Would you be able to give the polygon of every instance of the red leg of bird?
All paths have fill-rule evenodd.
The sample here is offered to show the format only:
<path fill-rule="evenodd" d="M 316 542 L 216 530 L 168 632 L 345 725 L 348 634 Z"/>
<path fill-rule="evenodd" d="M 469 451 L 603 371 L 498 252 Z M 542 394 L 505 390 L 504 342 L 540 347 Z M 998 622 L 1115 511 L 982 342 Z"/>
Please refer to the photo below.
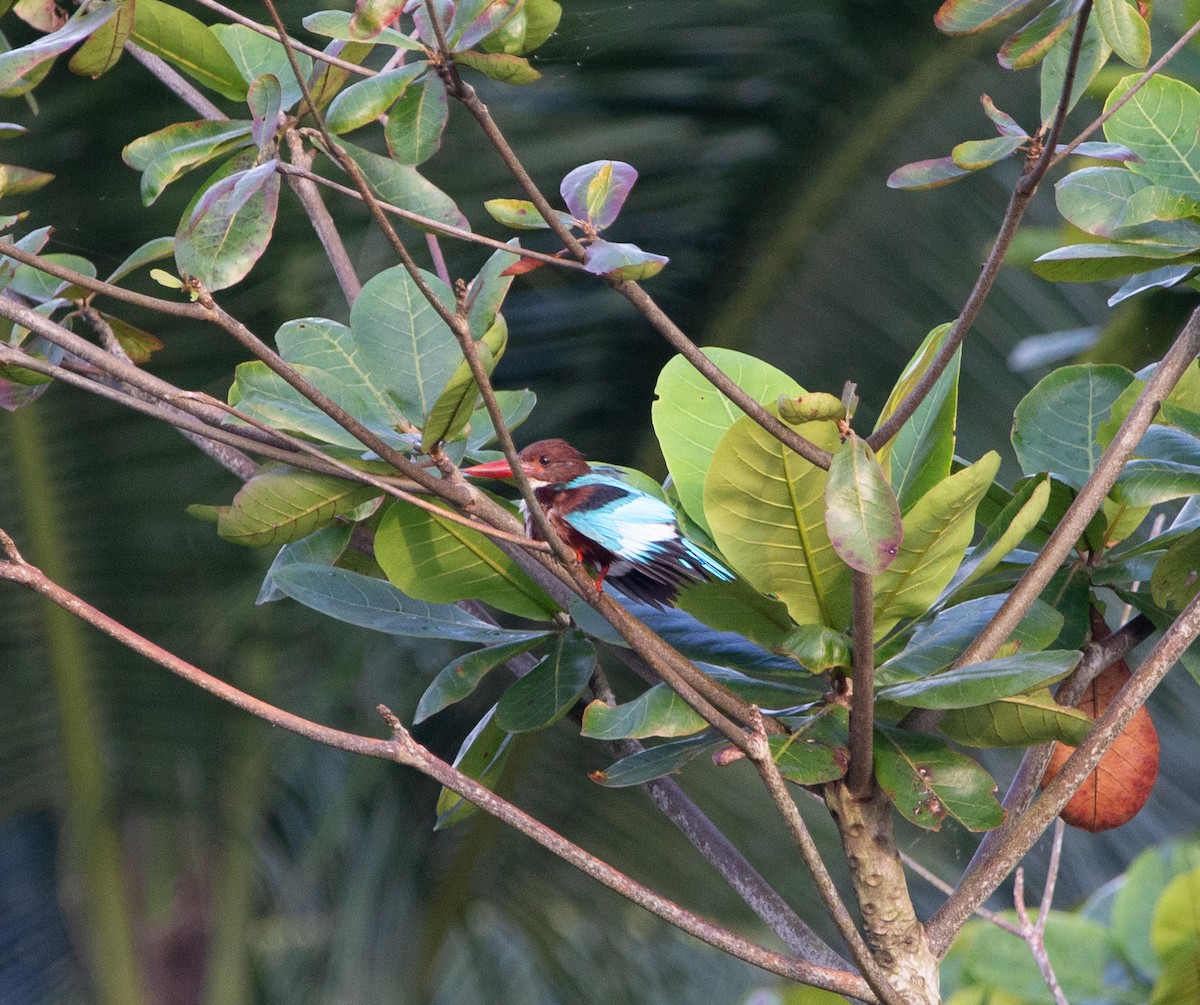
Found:
<path fill-rule="evenodd" d="M 600 569 L 595 580 L 595 585 L 598 592 L 603 592 L 603 583 L 610 566 L 605 563 Z"/>

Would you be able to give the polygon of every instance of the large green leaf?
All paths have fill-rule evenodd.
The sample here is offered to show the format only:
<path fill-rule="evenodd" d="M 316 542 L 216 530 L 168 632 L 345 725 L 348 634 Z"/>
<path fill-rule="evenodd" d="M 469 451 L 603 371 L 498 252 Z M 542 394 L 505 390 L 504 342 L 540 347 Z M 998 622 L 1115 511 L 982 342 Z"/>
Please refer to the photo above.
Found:
<path fill-rule="evenodd" d="M 713 453 L 724 434 L 743 413 L 717 390 L 682 356 L 676 355 L 663 369 L 655 387 L 656 399 L 652 406 L 652 420 L 657 438 L 681 504 L 690 518 L 707 532 L 712 534 L 704 509 L 704 483 Z M 754 399 L 762 403 L 775 401 L 780 395 L 796 397 L 805 391 L 788 375 L 759 359 L 733 350 L 710 348 L 703 351 L 712 361 Z"/>
<path fill-rule="evenodd" d="M 839 558 L 829 539 L 824 517 L 827 474 L 782 445 L 748 416 L 735 421 L 716 446 L 705 482 L 704 505 L 714 539 L 724 555 L 755 588 L 784 602 L 793 620 L 800 624 L 821 623 L 840 630 L 848 626 L 850 611 L 850 570 Z M 794 428 L 820 447 L 833 451 L 840 442 L 834 423 L 810 421 Z"/>
<path fill-rule="evenodd" d="M 902 534 L 902 520 L 899 506 L 883 472 L 869 446 L 853 434 L 834 454 L 829 470 L 825 492 L 826 509 L 825 518 L 827 533 L 836 553 L 851 568 L 870 575 L 878 575 L 891 564 L 898 552 Z"/>
<path fill-rule="evenodd" d="M 394 502 L 386 511 L 376 533 L 375 556 L 391 582 L 408 594 L 419 599 L 440 603 L 476 598 L 519 616 L 542 620 L 557 611 L 556 605 L 519 567 L 482 534 L 403 502 Z"/>
<path fill-rule="evenodd" d="M 437 712 L 469 696 L 490 671 L 501 664 L 540 645 L 549 633 L 532 633 L 532 637 L 520 639 L 474 651 L 456 658 L 440 671 L 423 694 L 414 713 L 413 724 L 418 724 Z"/>
<path fill-rule="evenodd" d="M 191 78 L 231 100 L 242 101 L 246 99 L 248 83 L 211 29 L 190 14 L 157 0 L 136 0 L 132 40 L 145 49 L 166 60 Z"/>
<path fill-rule="evenodd" d="M 291 108 L 300 98 L 302 93 L 283 46 L 277 41 L 241 24 L 216 24 L 210 29 L 227 52 L 248 85 L 266 73 L 274 75 L 280 83 L 282 108 Z M 313 66 L 311 56 L 295 50 L 293 54 L 305 79 L 310 77 Z"/>
<path fill-rule="evenodd" d="M 182 222 L 176 235 L 175 258 L 181 273 L 198 278 L 211 291 L 221 290 L 240 282 L 249 272 L 264 252 L 272 236 L 278 205 L 280 182 L 276 161 L 272 160 L 255 167 L 233 173 L 217 181 L 201 195 L 190 215 Z"/>
<path fill-rule="evenodd" d="M 379 273 L 366 283 L 351 308 L 350 326 L 365 365 L 392 394 L 396 404 L 413 425 L 419 427 L 461 362 L 461 351 L 453 334 L 402 266 L 397 266 Z M 423 272 L 422 276 L 448 311 L 455 311 L 454 292 L 433 274 Z"/>
<path fill-rule="evenodd" d="M 533 670 L 510 686 L 497 705 L 496 724 L 509 732 L 523 732 L 541 729 L 551 725 L 569 711 L 586 689 L 596 668 L 596 653 L 593 644 L 579 631 L 560 633 L 553 648 Z"/>
<path fill-rule="evenodd" d="M 464 741 L 453 763 L 456 769 L 490 789 L 494 789 L 498 783 L 505 763 L 513 746 L 514 736 L 499 727 L 495 721 L 496 707 L 492 707 L 484 716 Z M 436 803 L 437 819 L 435 829 L 444 829 L 464 821 L 476 811 L 476 807 L 450 790 L 443 788 Z"/>
<path fill-rule="evenodd" d="M 221 508 L 217 532 L 227 540 L 249 546 L 280 544 L 302 538 L 319 527 L 330 524 L 338 514 L 346 513 L 379 494 L 379 489 L 338 478 L 281 466 L 263 468 L 239 490 L 230 506 Z"/>
<path fill-rule="evenodd" d="M 981 706 L 947 711 L 938 724 L 940 731 L 955 742 L 968 746 L 987 748 L 1026 747 L 1041 743 L 1056 741 L 1078 747 L 1094 724 L 1089 716 L 1079 711 L 1058 705 L 1047 689 L 1029 694 L 1020 694 Z"/>
<path fill-rule="evenodd" d="M 961 352 L 956 352 L 948 366 L 912 416 L 890 442 L 881 446 L 877 454 L 879 461 L 889 478 L 902 512 L 906 512 L 926 491 L 949 475 L 955 447 L 955 432 Z M 952 329 L 953 324 L 943 324 L 933 329 L 926 337 L 898 379 L 881 413 L 877 426 L 891 416 L 924 375 Z"/>
<path fill-rule="evenodd" d="M 930 607 L 950 581 L 963 558 L 973 532 L 975 511 L 999 469 L 1000 457 L 994 452 L 990 452 L 974 464 L 957 472 L 930 489 L 904 517 L 904 536 L 897 559 L 875 581 L 876 632 L 879 637 L 902 619 L 919 617 Z"/>
<path fill-rule="evenodd" d="M 938 709 L 960 709 L 984 705 L 1018 694 L 1042 688 L 1066 676 L 1079 663 L 1080 653 L 1073 650 L 1050 650 L 1042 652 L 1020 653 L 993 660 L 972 664 L 922 678 L 880 688 L 878 694 L 879 698 L 907 707 Z"/>
<path fill-rule="evenodd" d="M 18 88 L 22 78 L 30 79 L 29 75 L 38 72 L 41 67 L 49 69 L 48 62 L 97 31 L 121 11 L 121 3 L 113 1 L 87 9 L 80 9 L 59 29 L 36 39 L 28 44 L 0 54 L 0 92 Z"/>
<path fill-rule="evenodd" d="M 904 817 L 917 826 L 937 831 L 948 814 L 969 830 L 982 831 L 998 826 L 1004 819 L 1004 811 L 995 797 L 996 784 L 989 774 L 974 760 L 952 749 L 936 737 L 880 726 L 875 733 L 874 764 L 877 781 Z"/>
<path fill-rule="evenodd" d="M 1135 379 L 1127 369 L 1116 365 L 1084 364 L 1059 368 L 1040 381 L 1017 406 L 1012 433 L 1012 442 L 1023 471 L 1028 475 L 1049 470 L 1077 490 L 1083 487 L 1103 452 L 1096 434 L 1120 394 Z"/>
<path fill-rule="evenodd" d="M 407 88 L 391 108 L 385 133 L 389 151 L 396 162 L 406 165 L 417 165 L 429 159 L 438 150 L 448 118 L 448 99 L 445 86 L 440 77 L 430 72 L 417 86 Z"/>
<path fill-rule="evenodd" d="M 664 684 L 653 686 L 635 700 L 614 706 L 610 706 L 599 700 L 590 703 L 584 713 L 582 735 L 597 739 L 609 740 L 627 738 L 640 739 L 653 736 L 679 737 L 691 735 L 707 728 L 707 722 L 695 712 L 673 691 Z"/>
<path fill-rule="evenodd" d="M 520 631 L 505 629 L 474 618 L 453 605 L 432 604 L 409 597 L 386 581 L 339 568 L 309 563 L 292 563 L 273 571 L 272 578 L 275 586 L 286 595 L 310 608 L 346 623 L 391 635 L 441 639 L 494 646 L 528 642 L 541 638 L 545 633 L 538 631 Z"/>
<path fill-rule="evenodd" d="M 436 221 L 469 230 L 469 222 L 448 195 L 417 172 L 416 168 L 355 146 L 343 140 L 338 140 L 339 145 L 356 163 L 379 198 L 402 209 Z"/>
<path fill-rule="evenodd" d="M 246 120 L 203 121 L 176 123 L 133 141 L 122 150 L 122 157 L 128 165 L 142 172 L 141 187 L 142 200 L 147 206 L 154 202 L 167 185 L 188 171 L 249 143 L 253 124 Z"/>
<path fill-rule="evenodd" d="M 1154 77 L 1107 120 L 1104 127 L 1107 140 L 1128 146 L 1140 159 L 1129 163 L 1129 170 L 1163 186 L 1182 192 L 1200 195 L 1200 146 L 1194 125 L 1200 118 L 1200 93 L 1183 81 L 1159 75 Z M 1137 74 L 1122 79 L 1111 91 L 1106 102 L 1106 110 L 1111 109 L 1140 78 Z"/>

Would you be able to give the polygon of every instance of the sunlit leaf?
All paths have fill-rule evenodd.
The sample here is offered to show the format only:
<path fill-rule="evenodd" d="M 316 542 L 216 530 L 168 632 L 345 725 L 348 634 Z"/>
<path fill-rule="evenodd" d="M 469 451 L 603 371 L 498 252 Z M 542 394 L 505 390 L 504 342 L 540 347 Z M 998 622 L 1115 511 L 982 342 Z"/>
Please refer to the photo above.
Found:
<path fill-rule="evenodd" d="M 479 389 L 469 365 L 464 358 L 433 405 L 424 423 L 421 448 L 427 452 L 440 443 L 457 438 L 472 416 L 479 397 Z M 477 347 L 483 369 L 490 374 L 502 355 L 507 341 L 507 325 L 501 316 L 479 342 Z"/>
<path fill-rule="evenodd" d="M 1153 182 L 1124 168 L 1104 167 L 1088 167 L 1071 173 L 1060 180 L 1055 187 L 1055 198 L 1057 207 L 1066 220 L 1080 229 L 1098 236 L 1111 236 L 1123 225 L 1130 199 L 1140 190 L 1151 186 Z"/>
<path fill-rule="evenodd" d="M 602 160 L 583 165 L 566 174 L 560 186 L 560 193 L 568 209 L 575 218 L 591 223 L 597 230 L 602 230 L 614 223 L 638 176 L 636 169 L 625 162 Z"/>
<path fill-rule="evenodd" d="M 982 169 L 1010 156 L 1021 148 L 1028 140 L 1027 135 L 1011 136 L 1007 135 L 988 139 L 968 141 L 956 145 L 952 150 L 951 159 L 956 166 L 967 171 L 972 171 Z"/>
<path fill-rule="evenodd" d="M 1043 59 L 1059 38 L 1073 23 L 1073 19 L 1081 5 L 1081 0 L 1055 0 L 1004 42 L 998 51 L 998 59 L 1001 65 L 1009 69 L 1024 69 L 1034 65 Z"/>
<path fill-rule="evenodd" d="M 1071 46 L 1073 32 L 1063 32 L 1042 60 L 1040 79 L 1041 96 L 1039 113 L 1043 124 L 1051 121 L 1055 113 L 1063 91 Z M 1094 18 L 1090 18 L 1085 28 L 1069 99 L 1068 112 L 1074 107 L 1106 64 L 1111 53 L 1110 48 Z"/>
<path fill-rule="evenodd" d="M 522 0 L 458 0 L 454 8 L 454 15 L 446 31 L 447 39 L 456 56 L 464 50 L 470 49 L 502 28 L 518 14 L 523 5 Z"/>
<path fill-rule="evenodd" d="M 589 704 L 584 712 L 582 735 L 596 739 L 609 740 L 627 738 L 641 739 L 653 736 L 679 737 L 693 734 L 707 728 L 707 722 L 695 712 L 673 691 L 665 685 L 659 684 L 649 689 L 635 700 L 611 707 L 598 699 Z"/>
<path fill-rule="evenodd" d="M 928 491 L 905 515 L 903 540 L 897 558 L 875 581 L 876 635 L 881 635 L 903 618 L 918 617 L 926 611 L 949 582 L 962 559 L 973 532 L 975 511 L 998 470 L 1000 459 L 996 453 L 990 452 L 974 464 L 948 477 Z"/>
<path fill-rule="evenodd" d="M 281 466 L 270 466 L 262 469 L 239 490 L 230 506 L 222 508 L 218 524 L 218 532 L 222 538 L 248 546 L 279 544 L 302 538 L 317 528 L 331 523 L 337 515 L 348 512 L 380 492 L 376 488 L 334 477 Z"/>
<path fill-rule="evenodd" d="M 705 482 L 704 507 L 715 542 L 737 571 L 761 592 L 771 594 L 783 601 L 797 624 L 819 623 L 838 630 L 848 627 L 850 611 L 850 571 L 834 551 L 825 526 L 824 501 L 827 473 L 792 452 L 747 416 L 735 421 L 716 446 Z M 831 422 L 815 422 L 798 425 L 797 432 L 822 448 L 832 450 L 838 446 L 838 433 Z"/>
<path fill-rule="evenodd" d="M 1186 82 L 1159 75 L 1154 77 L 1108 119 L 1104 127 L 1107 140 L 1125 145 L 1139 155 L 1140 160 L 1129 165 L 1129 170 L 1156 183 L 1178 191 L 1200 195 L 1200 149 L 1191 125 L 1200 115 L 1200 94 Z M 1111 109 L 1139 80 L 1136 74 L 1122 79 L 1110 93 L 1106 103 L 1106 110 Z"/>
<path fill-rule="evenodd" d="M 939 730 L 952 740 L 963 745 L 983 748 L 1026 747 L 1045 742 L 1060 741 L 1075 745 L 1081 743 L 1093 724 L 1092 719 L 1080 712 L 1057 705 L 1049 691 L 1016 695 L 982 706 L 947 711 L 939 723 Z"/>
<path fill-rule="evenodd" d="M 711 384 L 682 356 L 676 355 L 661 371 L 655 389 L 656 399 L 652 406 L 653 425 L 679 500 L 688 515 L 707 533 L 711 533 L 704 509 L 704 482 L 713 453 L 725 432 L 743 413 Z M 761 403 L 771 402 L 781 395 L 794 397 L 805 391 L 791 377 L 767 363 L 752 356 L 730 349 L 707 348 L 704 354 L 750 396 Z"/>
<path fill-rule="evenodd" d="M 1190 249 L 1174 245 L 1163 245 L 1144 242 L 1130 243 L 1115 242 L 1107 244 L 1083 244 L 1066 246 L 1043 254 L 1031 264 L 1034 273 L 1048 280 L 1068 282 L 1092 282 L 1112 279 L 1160 268 L 1164 262 L 1174 260 L 1183 264 L 1193 265 L 1200 261 L 1200 248 Z"/>
<path fill-rule="evenodd" d="M 591 273 L 631 281 L 640 281 L 657 275 L 669 261 L 668 257 L 644 251 L 632 244 L 595 240 L 588 245 L 585 254 L 584 269 Z"/>
<path fill-rule="evenodd" d="M 12 165 L 0 164 L 0 196 L 16 196 L 29 194 L 39 190 L 54 179 L 55 175 L 39 171 Z"/>
<path fill-rule="evenodd" d="M 375 556 L 391 582 L 410 596 L 439 604 L 475 597 L 501 609 L 520 616 L 541 620 L 556 612 L 557 606 L 516 564 L 480 533 L 411 505 L 397 501 L 387 508 L 376 533 Z"/>
<path fill-rule="evenodd" d="M 1013 16 L 1029 5 L 1034 0 L 945 0 L 935 15 L 935 23 L 940 31 L 950 35 L 974 33 L 981 31 L 1003 20 Z"/>
<path fill-rule="evenodd" d="M 782 776 L 797 784 L 808 785 L 832 781 L 844 775 L 849 763 L 848 713 L 844 708 L 830 707 L 819 713 L 811 716 L 787 736 L 770 736 L 769 741 L 772 757 Z"/>
<path fill-rule="evenodd" d="M 1029 480 L 1019 489 L 988 528 L 983 537 L 960 566 L 951 584 L 954 589 L 967 585 L 988 574 L 1036 527 L 1047 507 L 1051 492 L 1050 477 Z"/>
<path fill-rule="evenodd" d="M 205 121 L 176 123 L 134 141 L 123 148 L 122 157 L 129 166 L 142 172 L 141 195 L 146 206 L 153 203 L 166 186 L 186 172 L 248 143 L 254 123 L 243 120 L 213 122 Z"/>
<path fill-rule="evenodd" d="M 118 9 L 114 16 L 94 32 L 73 55 L 68 65 L 71 72 L 95 79 L 113 67 L 119 59 L 123 51 L 123 47 L 132 32 L 134 21 L 134 0 L 118 0 Z"/>
<path fill-rule="evenodd" d="M 883 727 L 875 730 L 874 763 L 877 781 L 902 815 L 912 823 L 925 829 L 938 830 L 947 814 L 956 819 L 970 831 L 990 830 L 1004 821 L 1005 812 L 995 797 L 996 784 L 989 774 L 974 760 L 950 748 L 942 741 L 934 737 L 902 730 Z"/>
<path fill-rule="evenodd" d="M 946 156 L 909 163 L 894 170 L 887 178 L 887 187 L 894 189 L 917 190 L 928 189 L 945 185 L 969 175 L 972 171 L 958 166 L 950 156 Z"/>
<path fill-rule="evenodd" d="M 43 67 L 48 70 L 48 62 L 90 36 L 118 14 L 121 8 L 119 0 L 113 1 L 77 11 L 60 29 L 42 36 L 23 46 L 0 54 L 0 91 L 5 91 L 18 86 L 21 80 Z"/>
<path fill-rule="evenodd" d="M 509 687 L 497 705 L 496 724 L 511 732 L 526 732 L 548 727 L 568 712 L 585 691 L 596 668 L 596 654 L 593 644 L 579 631 L 560 633 L 553 647 L 536 667 Z"/>
<path fill-rule="evenodd" d="M 493 199 L 484 202 L 484 208 L 497 222 L 514 229 L 547 229 L 549 226 L 533 204 L 525 200 L 509 199 Z M 574 219 L 568 214 L 555 211 L 556 218 L 566 227 L 574 227 Z"/>
<path fill-rule="evenodd" d="M 850 641 L 845 634 L 819 625 L 801 625 L 788 635 L 778 646 L 776 650 L 792 656 L 810 673 L 821 673 L 836 667 L 849 668 L 851 664 L 851 654 Z"/>
<path fill-rule="evenodd" d="M 101 312 L 101 317 L 108 324 L 121 348 L 133 363 L 142 364 L 150 361 L 152 353 L 162 349 L 165 345 L 157 336 L 136 327 L 117 317 Z"/>
<path fill-rule="evenodd" d="M 1163 893 L 1176 878 L 1200 868 L 1200 845 L 1192 837 L 1170 839 L 1139 854 L 1124 874 L 1124 881 L 1116 892 L 1113 902 L 1111 936 L 1123 956 L 1148 983 L 1160 972 L 1162 963 L 1152 942 L 1153 923 Z M 1185 916 L 1193 910 L 1194 904 L 1180 904 L 1176 900 L 1175 907 L 1183 906 Z"/>
<path fill-rule="evenodd" d="M 134 25 L 131 38 L 140 46 L 169 62 L 186 75 L 230 100 L 243 101 L 247 94 L 247 82 L 211 29 L 192 15 L 158 0 L 136 0 Z"/>
<path fill-rule="evenodd" d="M 1094 15 L 1108 43 L 1117 56 L 1130 65 L 1141 68 L 1148 64 L 1151 48 L 1149 26 L 1136 7 L 1125 0 L 1094 0 Z"/>

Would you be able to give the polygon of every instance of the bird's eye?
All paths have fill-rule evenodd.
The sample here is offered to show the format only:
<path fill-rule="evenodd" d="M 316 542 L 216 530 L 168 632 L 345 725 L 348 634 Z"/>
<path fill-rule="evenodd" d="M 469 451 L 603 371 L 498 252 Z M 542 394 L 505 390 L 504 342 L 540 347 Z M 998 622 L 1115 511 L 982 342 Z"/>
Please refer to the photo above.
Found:
<path fill-rule="evenodd" d="M 548 465 L 551 460 L 549 456 L 543 456 L 539 458 L 539 463 L 543 465 Z"/>

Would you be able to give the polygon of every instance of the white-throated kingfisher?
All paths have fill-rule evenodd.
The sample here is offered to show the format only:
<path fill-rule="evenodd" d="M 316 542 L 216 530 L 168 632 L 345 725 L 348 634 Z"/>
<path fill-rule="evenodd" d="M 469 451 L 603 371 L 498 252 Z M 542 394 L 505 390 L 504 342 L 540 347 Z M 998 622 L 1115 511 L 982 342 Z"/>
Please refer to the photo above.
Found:
<path fill-rule="evenodd" d="M 582 454 L 562 439 L 547 439 L 528 445 L 517 457 L 551 526 L 582 561 L 597 571 L 596 586 L 600 589 L 606 580 L 630 597 L 660 609 L 673 602 L 684 585 L 693 582 L 734 580 L 734 574 L 683 536 L 673 510 L 667 504 L 627 484 L 614 475 L 592 469 Z M 510 478 L 514 475 L 508 461 L 503 459 L 463 469 L 463 473 L 474 477 Z M 537 538 L 537 527 L 525 511 L 526 534 Z"/>

